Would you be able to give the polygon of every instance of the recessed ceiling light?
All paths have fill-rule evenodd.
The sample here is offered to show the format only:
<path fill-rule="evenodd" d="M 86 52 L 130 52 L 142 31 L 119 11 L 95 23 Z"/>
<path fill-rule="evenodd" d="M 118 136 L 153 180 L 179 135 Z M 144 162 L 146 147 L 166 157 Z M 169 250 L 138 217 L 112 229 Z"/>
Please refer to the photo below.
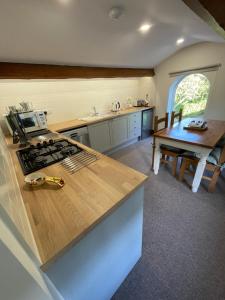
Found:
<path fill-rule="evenodd" d="M 184 42 L 184 38 L 181 38 L 177 40 L 176 43 L 178 45 L 182 44 Z"/>
<path fill-rule="evenodd" d="M 145 23 L 146 24 L 142 24 L 139 28 L 139 31 L 143 33 L 147 32 L 152 26 L 151 24 Z"/>
<path fill-rule="evenodd" d="M 116 7 L 112 7 L 109 12 L 109 17 L 114 20 L 118 20 L 124 13 L 125 10 L 124 7 L 120 6 L 114 6 Z"/>
<path fill-rule="evenodd" d="M 70 0 L 58 0 L 59 2 L 60 3 L 66 5 L 67 5 L 72 1 Z"/>

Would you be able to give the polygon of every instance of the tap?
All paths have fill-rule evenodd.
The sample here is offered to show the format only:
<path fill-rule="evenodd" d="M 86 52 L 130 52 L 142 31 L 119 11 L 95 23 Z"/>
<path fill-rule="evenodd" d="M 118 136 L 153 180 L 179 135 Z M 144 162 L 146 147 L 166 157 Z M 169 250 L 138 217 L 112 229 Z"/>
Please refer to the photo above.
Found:
<path fill-rule="evenodd" d="M 98 113 L 95 106 L 93 106 L 94 116 L 97 116 L 98 114 Z"/>

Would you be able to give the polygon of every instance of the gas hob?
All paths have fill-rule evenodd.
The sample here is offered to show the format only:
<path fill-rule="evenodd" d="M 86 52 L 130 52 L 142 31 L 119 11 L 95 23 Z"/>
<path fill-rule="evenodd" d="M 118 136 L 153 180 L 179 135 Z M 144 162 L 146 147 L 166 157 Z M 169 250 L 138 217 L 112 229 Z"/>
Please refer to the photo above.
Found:
<path fill-rule="evenodd" d="M 76 145 L 71 143 L 65 139 L 55 140 L 50 139 L 49 141 L 45 141 L 41 143 L 37 143 L 36 145 L 31 145 L 30 147 L 23 149 L 17 151 L 17 156 L 24 174 L 25 175 L 41 169 L 55 163 L 63 160 L 68 157 L 72 156 L 79 153 L 83 151 L 83 149 Z"/>

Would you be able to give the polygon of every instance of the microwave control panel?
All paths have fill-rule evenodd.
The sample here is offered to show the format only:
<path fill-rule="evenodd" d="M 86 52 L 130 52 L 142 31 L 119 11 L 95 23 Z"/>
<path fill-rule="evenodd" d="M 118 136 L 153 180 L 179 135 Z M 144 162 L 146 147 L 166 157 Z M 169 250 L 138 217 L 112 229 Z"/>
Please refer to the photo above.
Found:
<path fill-rule="evenodd" d="M 36 112 L 37 120 L 39 124 L 40 127 L 42 128 L 46 128 L 47 126 L 47 122 L 46 117 L 44 112 Z"/>

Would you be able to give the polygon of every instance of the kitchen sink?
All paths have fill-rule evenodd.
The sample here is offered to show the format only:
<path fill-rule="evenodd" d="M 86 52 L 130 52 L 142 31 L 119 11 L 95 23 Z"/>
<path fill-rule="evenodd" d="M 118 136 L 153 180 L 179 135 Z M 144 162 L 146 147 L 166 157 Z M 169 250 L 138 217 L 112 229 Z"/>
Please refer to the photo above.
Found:
<path fill-rule="evenodd" d="M 108 113 L 104 114 L 92 115 L 85 117 L 79 118 L 79 120 L 86 121 L 92 121 L 96 120 L 101 119 L 112 116 L 114 114 L 112 113 Z"/>

